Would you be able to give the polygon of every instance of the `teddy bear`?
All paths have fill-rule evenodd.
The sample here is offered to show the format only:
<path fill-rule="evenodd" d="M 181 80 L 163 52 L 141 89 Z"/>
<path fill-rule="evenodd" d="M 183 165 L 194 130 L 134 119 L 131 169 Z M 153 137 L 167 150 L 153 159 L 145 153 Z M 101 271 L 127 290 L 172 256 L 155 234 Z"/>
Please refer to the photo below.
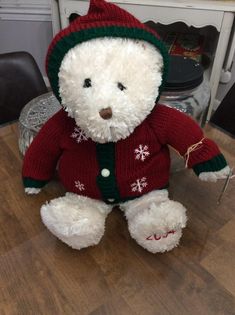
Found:
<path fill-rule="evenodd" d="M 178 245 L 187 220 L 185 207 L 179 202 L 170 200 L 168 194 L 170 167 L 169 145 L 173 147 L 185 160 L 186 167 L 191 168 L 201 180 L 213 181 L 228 176 L 230 169 L 224 157 L 215 143 L 204 136 L 202 130 L 196 122 L 184 113 L 159 103 L 159 98 L 167 76 L 168 56 L 165 46 L 156 32 L 141 22 L 128 12 L 114 4 L 101 0 L 91 0 L 87 14 L 77 18 L 67 27 L 56 35 L 49 47 L 46 60 L 46 70 L 52 89 L 63 107 L 44 124 L 27 151 L 24 159 L 22 173 L 25 192 L 29 194 L 36 194 L 52 179 L 56 168 L 62 185 L 66 188 L 66 194 L 42 205 L 40 214 L 43 222 L 50 231 L 63 242 L 75 249 L 81 249 L 98 244 L 104 234 L 106 217 L 117 204 L 126 217 L 131 237 L 142 247 L 153 253 L 169 251 Z"/>

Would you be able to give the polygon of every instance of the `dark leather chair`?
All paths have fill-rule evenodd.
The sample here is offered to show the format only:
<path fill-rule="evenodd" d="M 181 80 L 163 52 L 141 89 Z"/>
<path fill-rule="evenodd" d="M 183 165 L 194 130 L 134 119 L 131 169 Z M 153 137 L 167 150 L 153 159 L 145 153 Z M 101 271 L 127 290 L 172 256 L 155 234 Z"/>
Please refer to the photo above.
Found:
<path fill-rule="evenodd" d="M 0 125 L 11 121 L 18 120 L 21 110 L 27 102 L 40 95 L 48 92 L 47 88 L 45 84 L 41 73 L 33 57 L 29 53 L 25 52 L 15 52 L 11 53 L 0 54 Z"/>

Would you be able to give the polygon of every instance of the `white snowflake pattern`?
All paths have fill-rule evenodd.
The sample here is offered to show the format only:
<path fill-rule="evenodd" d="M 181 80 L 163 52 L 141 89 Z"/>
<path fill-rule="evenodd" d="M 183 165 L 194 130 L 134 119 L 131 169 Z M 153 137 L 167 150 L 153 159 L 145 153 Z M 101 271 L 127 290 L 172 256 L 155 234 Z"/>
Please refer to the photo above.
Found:
<path fill-rule="evenodd" d="M 131 186 L 133 192 L 136 192 L 137 191 L 141 193 L 143 190 L 148 184 L 146 180 L 146 177 L 142 177 L 141 179 L 137 179 L 136 182 L 132 183 Z"/>
<path fill-rule="evenodd" d="M 135 155 L 135 159 L 143 161 L 147 158 L 146 157 L 150 155 L 150 153 L 148 149 L 148 147 L 149 146 L 145 145 L 140 144 L 134 151 Z"/>
<path fill-rule="evenodd" d="M 84 132 L 84 131 L 77 127 L 76 128 L 75 126 L 74 131 L 71 135 L 72 138 L 76 139 L 76 142 L 79 143 L 83 141 L 87 141 L 88 139 Z"/>
<path fill-rule="evenodd" d="M 85 189 L 85 185 L 83 184 L 78 180 L 76 180 L 75 183 L 75 187 L 80 191 L 84 191 Z"/>

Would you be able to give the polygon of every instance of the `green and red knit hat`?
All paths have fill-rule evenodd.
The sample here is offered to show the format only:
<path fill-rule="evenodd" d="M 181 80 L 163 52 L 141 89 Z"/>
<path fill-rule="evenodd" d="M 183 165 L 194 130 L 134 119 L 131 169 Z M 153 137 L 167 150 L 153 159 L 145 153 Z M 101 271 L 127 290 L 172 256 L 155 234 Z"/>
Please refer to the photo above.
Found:
<path fill-rule="evenodd" d="M 103 0 L 90 0 L 90 6 L 87 15 L 76 18 L 68 27 L 60 31 L 55 37 L 49 47 L 46 59 L 46 70 L 53 91 L 60 102 L 59 87 L 59 80 L 58 75 L 63 58 L 70 49 L 83 42 L 96 38 L 110 37 L 113 38 L 127 38 L 147 41 L 157 48 L 162 55 L 164 63 L 161 90 L 164 84 L 167 73 L 168 65 L 168 54 L 164 45 L 156 32 L 142 23 L 132 15 L 123 9 L 112 3 L 109 3 Z"/>

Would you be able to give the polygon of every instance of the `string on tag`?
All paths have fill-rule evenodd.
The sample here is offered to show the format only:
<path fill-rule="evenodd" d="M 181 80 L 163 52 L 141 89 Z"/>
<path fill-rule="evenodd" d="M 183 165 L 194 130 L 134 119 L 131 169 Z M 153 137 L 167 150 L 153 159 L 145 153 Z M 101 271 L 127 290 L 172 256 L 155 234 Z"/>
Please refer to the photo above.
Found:
<path fill-rule="evenodd" d="M 206 138 L 202 138 L 199 142 L 190 146 L 187 150 L 187 151 L 184 156 L 185 160 L 185 165 L 186 169 L 188 167 L 188 163 L 190 156 L 191 153 L 199 149 L 203 143 L 203 140 Z"/>

